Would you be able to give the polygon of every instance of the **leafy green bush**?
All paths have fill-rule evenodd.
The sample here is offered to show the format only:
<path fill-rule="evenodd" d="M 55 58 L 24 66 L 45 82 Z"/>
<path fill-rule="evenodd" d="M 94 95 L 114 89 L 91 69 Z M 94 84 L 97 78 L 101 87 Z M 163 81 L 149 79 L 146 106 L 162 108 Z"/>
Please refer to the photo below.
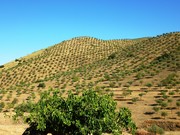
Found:
<path fill-rule="evenodd" d="M 164 130 L 160 127 L 156 125 L 152 125 L 152 126 L 148 128 L 148 130 L 150 133 L 154 133 L 156 135 L 156 134 L 160 134 L 160 135 L 164 134 Z"/>
<path fill-rule="evenodd" d="M 180 112 L 179 111 L 175 114 L 178 114 L 176 115 L 180 117 Z"/>
<path fill-rule="evenodd" d="M 164 118 L 169 114 L 167 112 L 163 111 L 162 113 L 161 111 L 161 116 L 165 117 L 163 118 L 166 119 Z"/>
<path fill-rule="evenodd" d="M 63 98 L 61 93 L 57 90 L 52 92 L 48 91 L 42 93 L 39 101 L 33 105 L 31 103 L 30 109 L 31 107 L 29 116 L 24 116 L 28 124 L 35 129 L 44 133 L 61 134 L 76 134 L 81 135 L 94 134 L 98 135 L 104 133 L 104 132 L 116 134 L 121 134 L 121 130 L 125 129 L 129 130 L 133 133 L 135 133 L 136 126 L 131 118 L 131 112 L 126 108 L 122 108 L 116 113 L 116 102 L 113 100 L 112 95 L 98 95 L 95 91 L 89 90 L 82 93 L 82 96 L 74 95 L 70 91 L 67 98 Z M 13 117 L 17 117 L 20 116 L 16 113 L 17 114 Z M 20 108 L 19 110 L 15 112 L 20 112 Z"/>
<path fill-rule="evenodd" d="M 72 82 L 76 82 L 79 81 L 79 77 L 74 75 L 72 78 Z"/>
<path fill-rule="evenodd" d="M 154 108 L 153 106 L 153 110 L 156 112 L 157 112 L 161 109 L 160 108 L 155 106 Z"/>
<path fill-rule="evenodd" d="M 179 109 L 180 105 L 180 101 L 176 101 L 176 105 Z"/>
<path fill-rule="evenodd" d="M 120 109 L 117 116 L 118 120 L 117 121 L 120 126 L 121 124 L 121 127 L 127 129 L 128 130 L 130 126 L 131 130 L 130 128 L 132 134 L 135 134 L 136 129 L 136 125 L 135 124 L 132 120 L 131 117 L 131 113 L 129 109 L 124 107 L 122 108 L 120 108 Z"/>
<path fill-rule="evenodd" d="M 148 87 L 152 87 L 152 83 L 147 83 L 146 86 Z"/>
<path fill-rule="evenodd" d="M 4 65 L 0 65 L 0 68 L 4 68 Z"/>
<path fill-rule="evenodd" d="M 39 83 L 37 87 L 41 88 L 45 88 L 46 87 L 45 83 Z"/>
<path fill-rule="evenodd" d="M 0 113 L 2 111 L 5 105 L 4 101 L 3 103 L 2 101 L 0 104 Z"/>
<path fill-rule="evenodd" d="M 131 99 L 133 103 L 136 103 L 137 102 L 139 98 L 137 97 L 135 97 Z"/>
<path fill-rule="evenodd" d="M 170 74 L 166 77 L 166 78 L 161 81 L 162 85 L 164 86 L 168 86 L 168 85 L 173 83 L 174 82 L 177 75 L 174 73 Z"/>
<path fill-rule="evenodd" d="M 116 53 L 113 53 L 108 56 L 108 60 L 114 59 L 116 57 Z"/>

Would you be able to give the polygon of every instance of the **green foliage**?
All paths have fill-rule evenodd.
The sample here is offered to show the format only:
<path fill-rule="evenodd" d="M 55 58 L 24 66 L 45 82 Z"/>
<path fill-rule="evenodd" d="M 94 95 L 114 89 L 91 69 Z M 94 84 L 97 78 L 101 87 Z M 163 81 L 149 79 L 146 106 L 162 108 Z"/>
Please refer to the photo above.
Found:
<path fill-rule="evenodd" d="M 108 56 L 108 60 L 114 59 L 116 57 L 116 53 L 112 53 L 112 54 Z"/>
<path fill-rule="evenodd" d="M 81 96 L 75 95 L 69 92 L 67 98 L 63 98 L 61 93 L 57 90 L 52 91 L 47 91 L 42 93 L 39 101 L 33 104 L 29 102 L 28 105 L 24 104 L 16 108 L 16 115 L 13 117 L 17 118 L 19 115 L 22 116 L 24 110 L 21 110 L 22 106 L 26 107 L 29 106 L 29 110 L 30 114 L 29 116 L 24 116 L 28 124 L 33 127 L 38 131 L 49 133 L 58 134 L 76 134 L 81 135 L 94 134 L 98 135 L 106 132 L 116 134 L 121 134 L 122 129 L 126 129 L 132 131 L 132 133 L 135 133 L 136 127 L 135 123 L 131 120 L 131 112 L 126 108 L 122 108 L 116 113 L 116 102 L 113 100 L 112 95 L 106 94 L 108 95 L 98 95 L 95 91 L 89 90 L 83 92 Z"/>
<path fill-rule="evenodd" d="M 111 78 L 108 73 L 105 73 L 104 76 L 105 81 L 109 81 Z"/>
<path fill-rule="evenodd" d="M 115 82 L 110 82 L 109 85 L 109 87 L 114 88 L 116 84 Z"/>
<path fill-rule="evenodd" d="M 125 108 L 120 108 L 120 109 L 118 113 L 118 118 L 117 116 L 119 125 L 123 126 L 122 127 L 122 128 L 129 129 L 129 127 L 133 135 L 134 133 L 135 135 L 136 126 L 134 122 L 133 122 L 131 117 L 131 113 L 128 108 L 123 107 Z"/>
<path fill-rule="evenodd" d="M 34 105 L 33 103 L 29 101 L 25 103 L 24 101 L 22 104 L 21 104 L 15 107 L 15 115 L 13 117 L 14 120 L 17 120 L 19 116 L 23 116 L 24 112 L 29 112 L 27 113 L 31 112 L 34 107 L 35 103 Z"/>
<path fill-rule="evenodd" d="M 129 57 L 133 57 L 136 56 L 132 53 L 134 52 L 129 52 L 131 51 L 127 52 L 126 56 Z"/>
<path fill-rule="evenodd" d="M 176 92 L 173 91 L 169 92 L 169 95 L 174 95 L 175 93 Z"/>
<path fill-rule="evenodd" d="M 164 129 L 163 129 L 160 127 L 156 125 L 152 125 L 152 126 L 148 128 L 148 131 L 151 133 L 156 134 L 154 135 L 159 134 L 161 135 L 164 134 Z"/>
<path fill-rule="evenodd" d="M 0 104 L 0 113 L 2 111 L 5 105 L 4 101 L 3 103 L 2 101 Z"/>
<path fill-rule="evenodd" d="M 155 100 L 158 105 L 161 105 L 163 101 L 160 99 L 156 100 Z"/>
<path fill-rule="evenodd" d="M 165 117 L 163 118 L 166 119 L 164 118 L 169 114 L 167 112 L 163 111 L 162 113 L 161 111 L 161 116 Z"/>
<path fill-rule="evenodd" d="M 127 90 L 123 90 L 123 91 L 122 95 L 126 97 L 127 96 L 132 94 L 132 90 L 128 89 Z"/>
<path fill-rule="evenodd" d="M 168 99 L 167 103 L 168 101 L 168 103 L 172 103 L 173 100 L 172 99 Z"/>
<path fill-rule="evenodd" d="M 45 83 L 39 83 L 37 87 L 41 88 L 45 88 L 46 87 Z"/>
<path fill-rule="evenodd" d="M 138 97 L 134 97 L 133 99 L 132 97 L 132 102 L 135 103 L 139 100 Z"/>
<path fill-rule="evenodd" d="M 140 93 L 138 94 L 141 99 L 142 97 L 144 94 L 145 93 Z"/>
<path fill-rule="evenodd" d="M 165 94 L 163 94 L 162 97 L 163 99 L 167 99 L 169 97 Z"/>
<path fill-rule="evenodd" d="M 0 65 L 0 68 L 4 68 L 4 65 Z"/>
<path fill-rule="evenodd" d="M 138 75 L 137 73 L 136 77 L 138 80 L 143 78 L 145 74 L 143 73 L 145 72 L 138 72 Z"/>
<path fill-rule="evenodd" d="M 176 113 L 179 118 L 180 116 L 180 112 L 179 111 Z"/>
<path fill-rule="evenodd" d="M 156 62 L 154 61 L 160 62 L 166 60 L 171 57 L 171 55 L 166 53 L 164 53 L 164 54 L 158 57 L 153 61 Z"/>
<path fill-rule="evenodd" d="M 153 107 L 153 109 L 156 113 L 157 112 L 161 109 L 158 107 Z"/>
<path fill-rule="evenodd" d="M 164 86 L 168 86 L 169 84 L 173 84 L 174 81 L 176 81 L 175 78 L 177 75 L 174 73 L 170 74 L 166 77 L 166 78 L 161 81 L 162 85 Z"/>
<path fill-rule="evenodd" d="M 166 108 L 168 106 L 167 102 L 162 102 L 161 105 L 162 108 Z"/>
<path fill-rule="evenodd" d="M 176 104 L 176 105 L 179 109 L 180 105 L 180 101 L 177 101 Z"/>
<path fill-rule="evenodd" d="M 15 59 L 15 62 L 21 61 L 19 59 Z"/>
<path fill-rule="evenodd" d="M 12 102 L 12 104 L 15 104 L 13 105 L 17 104 L 18 100 L 17 98 L 14 98 Z"/>
<path fill-rule="evenodd" d="M 76 82 L 79 81 L 79 77 L 74 75 L 72 78 L 72 82 Z"/>
<path fill-rule="evenodd" d="M 148 87 L 152 87 L 152 83 L 147 83 L 146 86 Z"/>

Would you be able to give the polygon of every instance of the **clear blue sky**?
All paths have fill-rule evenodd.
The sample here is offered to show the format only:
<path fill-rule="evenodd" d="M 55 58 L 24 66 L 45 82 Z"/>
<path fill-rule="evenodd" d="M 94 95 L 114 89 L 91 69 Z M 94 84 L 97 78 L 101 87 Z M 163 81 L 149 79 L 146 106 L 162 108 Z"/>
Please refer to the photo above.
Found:
<path fill-rule="evenodd" d="M 175 31 L 180 31 L 180 0 L 0 0 L 0 65 L 20 57 L 31 53 L 35 51 L 55 44 L 68 39 L 79 36 L 90 36 L 105 39 L 134 38 L 146 36 L 154 36 L 158 34 Z"/>

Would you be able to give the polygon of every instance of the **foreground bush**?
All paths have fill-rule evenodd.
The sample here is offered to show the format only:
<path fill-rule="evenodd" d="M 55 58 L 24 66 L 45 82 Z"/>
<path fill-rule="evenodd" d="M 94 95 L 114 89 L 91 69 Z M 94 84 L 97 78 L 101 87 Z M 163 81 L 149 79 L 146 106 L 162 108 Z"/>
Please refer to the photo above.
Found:
<path fill-rule="evenodd" d="M 118 113 L 115 111 L 116 107 L 116 102 L 113 100 L 111 95 L 98 95 L 95 91 L 89 90 L 82 93 L 82 96 L 74 95 L 70 91 L 67 98 L 63 98 L 59 91 L 50 92 L 50 91 L 42 93 L 39 102 L 35 103 L 28 102 L 27 105 L 29 108 L 29 116 L 24 116 L 27 122 L 31 127 L 39 132 L 45 133 L 60 134 L 70 134 L 77 135 L 75 134 L 81 135 L 94 134 L 98 135 L 107 132 L 105 133 L 121 134 L 121 131 L 126 129 L 130 131 L 134 134 L 136 129 L 135 125 L 131 118 L 131 112 L 126 108 L 121 108 Z M 20 114 L 21 117 L 23 111 L 21 105 L 16 108 L 16 115 L 13 117 L 17 118 Z M 23 102 L 23 108 L 25 105 Z"/>

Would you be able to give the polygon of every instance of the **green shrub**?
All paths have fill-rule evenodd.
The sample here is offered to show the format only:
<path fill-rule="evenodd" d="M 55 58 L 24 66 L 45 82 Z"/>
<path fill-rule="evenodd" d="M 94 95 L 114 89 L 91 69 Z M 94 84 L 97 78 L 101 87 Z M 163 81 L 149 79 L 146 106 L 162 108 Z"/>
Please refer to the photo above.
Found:
<path fill-rule="evenodd" d="M 23 116 L 24 112 L 29 112 L 27 113 L 31 112 L 34 107 L 35 103 L 34 105 L 33 103 L 29 101 L 25 103 L 26 102 L 24 102 L 19 105 L 15 107 L 15 115 L 13 117 L 14 121 L 15 119 L 16 121 L 19 116 Z"/>
<path fill-rule="evenodd" d="M 52 92 L 48 91 L 42 93 L 40 100 L 36 103 L 30 106 L 30 116 L 24 116 L 28 124 L 39 132 L 57 134 L 76 134 L 81 135 L 94 134 L 99 135 L 105 132 L 117 134 L 121 134 L 122 129 L 127 129 L 135 133 L 136 126 L 131 118 L 131 112 L 127 108 L 123 108 L 116 112 L 116 102 L 113 100 L 112 95 L 107 94 L 105 95 L 98 95 L 95 91 L 89 90 L 82 93 L 82 96 L 74 95 L 70 91 L 67 98 L 63 98 L 60 92 L 56 90 Z M 13 117 L 18 117 L 18 113 Z"/>
<path fill-rule="evenodd" d="M 148 87 L 152 87 L 152 83 L 147 83 L 146 86 Z"/>
<path fill-rule="evenodd" d="M 76 82 L 79 81 L 79 77 L 74 75 L 72 78 L 72 82 Z"/>
<path fill-rule="evenodd" d="M 166 108 L 168 106 L 167 102 L 164 102 L 164 101 L 160 104 L 162 108 Z"/>
<path fill-rule="evenodd" d="M 123 107 L 125 108 L 120 108 L 120 109 L 118 113 L 118 118 L 117 116 L 118 120 L 118 124 L 121 125 L 122 128 L 129 129 L 130 126 L 131 128 L 131 133 L 134 134 L 135 134 L 136 129 L 136 125 L 135 124 L 132 120 L 131 117 L 131 113 L 128 108 L 127 108 Z"/>
<path fill-rule="evenodd" d="M 175 93 L 176 92 L 173 91 L 169 92 L 169 95 L 174 95 Z"/>
<path fill-rule="evenodd" d="M 180 101 L 176 101 L 176 105 L 179 109 L 180 105 Z"/>
<path fill-rule="evenodd" d="M 159 134 L 161 135 L 164 134 L 164 129 L 163 129 L 160 127 L 156 125 L 152 125 L 152 126 L 148 128 L 148 131 L 151 133 L 156 134 L 154 135 Z"/>
<path fill-rule="evenodd" d="M 17 104 L 18 100 L 17 98 L 14 98 L 12 102 L 12 104 L 15 104 L 13 105 Z"/>
<path fill-rule="evenodd" d="M 180 112 L 179 111 L 176 113 L 179 118 L 180 116 Z"/>
<path fill-rule="evenodd" d="M 140 99 L 137 97 L 135 97 L 131 99 L 133 103 L 135 103 Z"/>
<path fill-rule="evenodd" d="M 173 83 L 174 82 L 177 75 L 174 73 L 170 74 L 166 77 L 166 78 L 161 81 L 161 82 L 163 86 L 167 86 Z"/>
<path fill-rule="evenodd" d="M 163 111 L 162 113 L 161 111 L 161 116 L 165 117 L 163 118 L 166 119 L 164 118 L 169 114 L 167 112 Z"/>
<path fill-rule="evenodd" d="M 143 78 L 145 74 L 143 73 L 145 72 L 138 72 L 136 76 L 136 77 L 138 80 Z"/>
<path fill-rule="evenodd" d="M 6 103 L 2 102 L 0 104 L 0 113 L 2 111 L 5 106 L 5 104 Z"/>
<path fill-rule="evenodd" d="M 158 107 L 153 107 L 153 109 L 156 113 L 157 112 L 161 109 Z"/>
<path fill-rule="evenodd" d="M 39 83 L 37 87 L 41 88 L 45 88 L 46 87 L 45 83 Z"/>
<path fill-rule="evenodd" d="M 116 57 L 116 53 L 113 53 L 108 56 L 108 60 L 114 59 Z"/>
<path fill-rule="evenodd" d="M 114 88 L 116 84 L 115 82 L 110 82 L 109 85 L 109 87 Z"/>
<path fill-rule="evenodd" d="M 4 68 L 4 65 L 0 65 L 0 68 Z"/>

